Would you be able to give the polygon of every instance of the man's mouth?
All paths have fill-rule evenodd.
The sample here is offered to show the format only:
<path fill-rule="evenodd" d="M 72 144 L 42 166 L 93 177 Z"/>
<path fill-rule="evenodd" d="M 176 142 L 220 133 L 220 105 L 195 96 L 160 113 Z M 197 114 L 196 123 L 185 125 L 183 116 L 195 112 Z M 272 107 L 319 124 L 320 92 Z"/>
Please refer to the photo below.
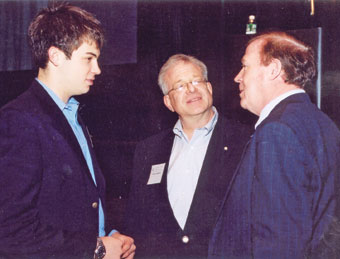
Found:
<path fill-rule="evenodd" d="M 93 85 L 94 79 L 95 78 L 91 79 L 86 79 L 86 81 L 90 84 L 88 85 Z"/>
<path fill-rule="evenodd" d="M 196 98 L 192 98 L 187 101 L 188 104 L 196 102 L 201 100 L 203 98 L 199 97 L 194 97 Z"/>

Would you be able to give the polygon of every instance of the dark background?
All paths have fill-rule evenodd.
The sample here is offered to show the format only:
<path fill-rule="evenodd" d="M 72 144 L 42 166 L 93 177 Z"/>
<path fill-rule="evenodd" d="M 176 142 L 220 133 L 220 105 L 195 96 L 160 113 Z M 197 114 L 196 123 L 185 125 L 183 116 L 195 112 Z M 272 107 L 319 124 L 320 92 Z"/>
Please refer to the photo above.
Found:
<path fill-rule="evenodd" d="M 166 109 L 163 104 L 161 92 L 157 85 L 158 70 L 168 57 L 176 53 L 183 53 L 196 56 L 207 65 L 209 72 L 209 81 L 213 84 L 214 96 L 214 104 L 221 113 L 252 125 L 255 123 L 256 117 L 240 109 L 237 85 L 233 82 L 233 78 L 240 68 L 240 61 L 247 38 L 244 34 L 249 15 L 255 14 L 259 33 L 268 29 L 295 30 L 322 27 L 322 85 L 321 108 L 340 126 L 340 89 L 339 85 L 340 75 L 340 60 L 339 56 L 340 36 L 340 1 L 315 0 L 315 16 L 310 16 L 310 0 L 284 1 L 230 1 L 226 0 L 206 1 L 121 1 L 121 5 L 130 3 L 129 8 L 136 13 L 135 24 L 132 18 L 131 24 L 121 24 L 124 15 L 118 12 L 117 17 L 112 16 L 110 9 L 102 7 L 111 2 L 107 0 L 94 5 L 90 1 L 77 3 L 85 8 L 89 6 L 91 12 L 103 15 L 109 15 L 105 21 L 106 26 L 114 24 L 128 32 L 133 32 L 125 45 L 133 46 L 131 56 L 125 61 L 120 60 L 117 65 L 101 64 L 102 74 L 96 78 L 95 84 L 88 95 L 76 97 L 83 104 L 80 112 L 93 136 L 95 150 L 107 180 L 110 221 L 119 229 L 131 178 L 132 161 L 134 149 L 137 142 L 168 127 L 172 127 L 177 119 L 175 115 Z M 35 70 L 0 71 L 0 107 L 28 88 L 36 74 Z M 315 90 L 312 85 L 307 91 L 315 101 Z M 110 49 L 107 56 L 118 54 Z M 115 49 L 116 44 L 112 44 L 108 47 Z M 315 40 L 309 43 L 316 47 Z M 119 9 L 119 1 L 115 1 L 117 6 Z M 118 40 L 123 40 L 124 34 Z M 106 55 L 104 48 L 102 55 Z"/>

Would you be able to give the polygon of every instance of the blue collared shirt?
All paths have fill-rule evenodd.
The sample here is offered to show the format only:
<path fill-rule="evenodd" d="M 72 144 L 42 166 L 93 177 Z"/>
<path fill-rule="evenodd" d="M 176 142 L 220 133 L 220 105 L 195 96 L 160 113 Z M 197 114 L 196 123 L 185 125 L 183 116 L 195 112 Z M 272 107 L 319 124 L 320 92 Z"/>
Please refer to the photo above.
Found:
<path fill-rule="evenodd" d="M 93 180 L 96 185 L 96 180 L 95 178 L 92 160 L 89 149 L 87 141 L 83 131 L 77 119 L 77 113 L 79 106 L 79 102 L 74 99 L 76 98 L 71 97 L 66 104 L 49 88 L 45 85 L 37 78 L 36 79 L 42 86 L 47 92 L 63 113 L 71 127 L 77 139 L 88 166 Z M 98 232 L 99 236 L 105 236 L 105 220 L 104 213 L 101 201 L 99 198 L 99 230 Z M 110 235 L 114 233 L 111 232 Z"/>

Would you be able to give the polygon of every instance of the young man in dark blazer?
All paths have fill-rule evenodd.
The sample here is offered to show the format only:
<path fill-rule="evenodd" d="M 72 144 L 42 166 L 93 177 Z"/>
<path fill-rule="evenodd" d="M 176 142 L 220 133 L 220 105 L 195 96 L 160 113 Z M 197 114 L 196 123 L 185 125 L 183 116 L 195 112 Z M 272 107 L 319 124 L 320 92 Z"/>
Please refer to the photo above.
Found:
<path fill-rule="evenodd" d="M 0 112 L 0 258 L 118 258 L 125 257 L 132 258 L 135 248 L 132 239 L 117 232 L 105 233 L 105 182 L 95 157 L 89 134 L 77 112 L 79 103 L 71 96 L 87 93 L 92 85 L 96 75 L 100 74 L 98 59 L 104 38 L 100 23 L 93 15 L 80 8 L 65 4 L 57 4 L 40 11 L 29 27 L 29 40 L 34 59 L 39 69 L 37 78 L 28 90 L 16 99 L 3 107 Z"/>
<path fill-rule="evenodd" d="M 293 37 L 281 32 L 271 32 L 253 38 L 248 45 L 242 60 L 242 69 L 234 79 L 239 85 L 242 107 L 259 116 L 255 132 L 245 151 L 239 166 L 228 187 L 209 248 L 209 258 L 310 258 L 334 218 L 336 199 L 335 183 L 340 171 L 340 132 L 334 123 L 312 103 L 303 88 L 315 76 L 315 66 L 313 52 L 310 47 Z"/>
<path fill-rule="evenodd" d="M 159 84 L 164 95 L 164 103 L 169 110 L 178 114 L 179 119 L 173 129 L 166 130 L 139 143 L 135 151 L 133 178 L 126 218 L 126 233 L 134 237 L 137 248 L 136 258 L 203 258 L 207 257 L 208 242 L 214 222 L 227 186 L 239 160 L 244 146 L 250 135 L 246 127 L 223 117 L 212 105 L 212 86 L 208 79 L 206 65 L 194 57 L 181 54 L 171 56 L 162 67 L 159 74 Z"/>

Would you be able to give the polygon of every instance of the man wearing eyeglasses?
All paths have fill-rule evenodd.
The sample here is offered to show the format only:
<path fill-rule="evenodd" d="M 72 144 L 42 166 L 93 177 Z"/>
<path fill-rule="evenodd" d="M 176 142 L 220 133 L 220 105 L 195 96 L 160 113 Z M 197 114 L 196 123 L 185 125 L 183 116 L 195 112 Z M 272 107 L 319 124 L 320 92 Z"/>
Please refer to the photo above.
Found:
<path fill-rule="evenodd" d="M 177 54 L 169 58 L 160 71 L 158 81 L 160 87 L 164 95 L 164 104 L 169 110 L 178 114 L 179 118 L 173 129 L 169 129 L 147 139 L 138 144 L 135 152 L 133 181 L 126 215 L 127 221 L 125 232 L 133 237 L 138 248 L 136 258 L 206 258 L 208 242 L 218 209 L 232 175 L 240 158 L 243 147 L 249 136 L 244 126 L 226 119 L 218 113 L 213 105 L 212 86 L 208 80 L 207 69 L 204 63 L 193 57 L 181 54 Z"/>

